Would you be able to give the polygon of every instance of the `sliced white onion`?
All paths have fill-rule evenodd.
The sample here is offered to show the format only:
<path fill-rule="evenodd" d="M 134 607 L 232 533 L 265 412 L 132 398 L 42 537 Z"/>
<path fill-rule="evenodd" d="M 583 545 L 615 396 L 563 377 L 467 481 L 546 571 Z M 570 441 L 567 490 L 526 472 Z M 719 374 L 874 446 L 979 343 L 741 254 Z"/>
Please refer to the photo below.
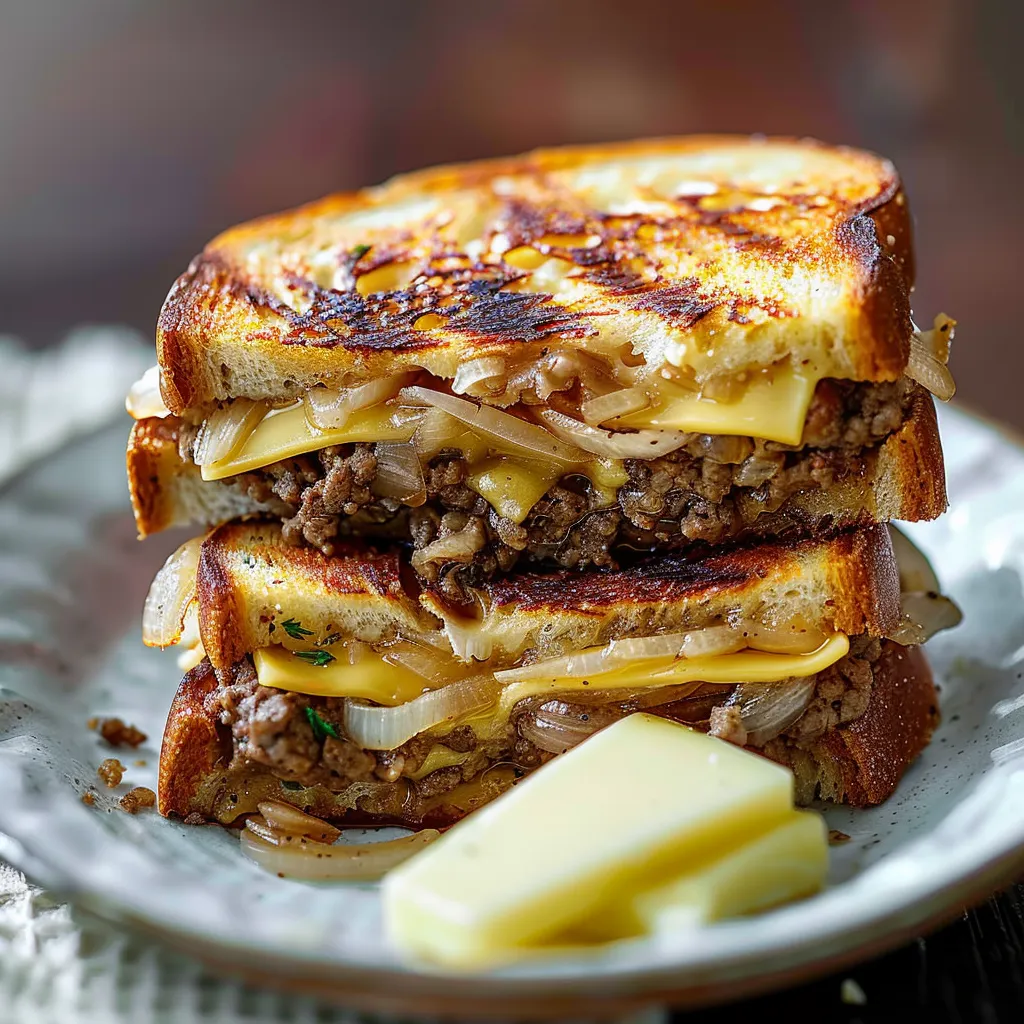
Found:
<path fill-rule="evenodd" d="M 243 852 L 262 868 L 276 875 L 314 881 L 368 881 L 378 879 L 434 841 L 440 834 L 437 830 L 427 829 L 394 840 L 372 843 L 327 846 L 303 840 L 274 844 L 246 829 L 241 832 L 240 841 Z"/>
<path fill-rule="evenodd" d="M 537 409 L 536 414 L 558 437 L 575 444 L 584 450 L 593 454 L 619 459 L 626 458 L 655 458 L 672 452 L 683 446 L 692 437 L 688 433 L 676 430 L 641 430 L 633 432 L 613 432 L 590 426 L 553 409 Z"/>
<path fill-rule="evenodd" d="M 958 625 L 962 618 L 962 613 L 955 603 L 941 594 L 939 581 L 927 557 L 904 533 L 890 524 L 889 531 L 899 570 L 901 591 L 901 619 L 898 629 L 888 638 L 905 646 L 923 643 L 938 632 Z"/>
<path fill-rule="evenodd" d="M 685 632 L 613 641 L 601 648 L 594 648 L 559 657 L 496 672 L 494 677 L 504 684 L 539 678 L 578 678 L 595 675 L 642 660 L 707 657 L 735 652 L 747 646 L 748 642 L 740 630 L 730 626 L 717 626 Z"/>
<path fill-rule="evenodd" d="M 437 408 L 426 409 L 413 437 L 412 442 L 421 456 L 428 458 L 447 448 L 457 447 L 456 440 L 460 433 L 465 433 L 465 427 L 448 414 Z"/>
<path fill-rule="evenodd" d="M 736 652 L 747 646 L 748 642 L 741 631 L 731 626 L 724 625 L 698 629 L 693 631 L 639 638 L 630 638 L 613 641 L 608 647 L 605 661 L 606 667 L 627 663 L 635 660 L 653 658 L 691 658 L 717 656 Z"/>
<path fill-rule="evenodd" d="M 419 386 L 402 389 L 401 396 L 407 401 L 439 408 L 467 424 L 476 432 L 489 436 L 502 446 L 529 452 L 566 465 L 577 465 L 589 461 L 585 452 L 554 437 L 550 432 L 535 424 L 527 422 L 509 413 L 487 406 L 477 405 L 467 400 Z"/>
<path fill-rule="evenodd" d="M 919 548 L 912 542 L 908 536 L 895 526 L 890 523 L 889 533 L 899 572 L 901 590 L 905 592 L 941 592 L 940 583 L 929 560 Z"/>
<path fill-rule="evenodd" d="M 313 388 L 305 394 L 305 405 L 307 418 L 314 427 L 325 430 L 344 427 L 353 412 L 379 404 L 391 398 L 415 377 L 415 372 L 407 372 L 376 379 L 366 384 L 350 388 L 335 390 L 323 388 Z"/>
<path fill-rule="evenodd" d="M 472 670 L 456 661 L 450 654 L 436 648 L 411 642 L 401 642 L 381 652 L 383 660 L 388 663 L 398 665 L 411 671 L 425 679 L 428 683 L 436 685 L 458 679 Z"/>
<path fill-rule="evenodd" d="M 406 703 L 393 707 L 379 707 L 351 699 L 345 700 L 344 727 L 349 737 L 359 746 L 369 750 L 391 750 L 401 746 L 413 737 L 442 723 L 452 721 L 488 706 L 496 700 L 499 688 L 490 674 L 475 676 L 429 692 Z"/>
<path fill-rule="evenodd" d="M 635 387 L 615 391 L 584 401 L 580 407 L 581 416 L 588 425 L 597 427 L 602 423 L 646 408 L 650 403 L 650 396 L 643 388 Z"/>
<path fill-rule="evenodd" d="M 452 390 L 458 394 L 501 391 L 507 370 L 505 360 L 500 356 L 482 356 L 459 365 L 452 384 Z M 498 381 L 497 387 L 487 383 Z"/>
<path fill-rule="evenodd" d="M 240 398 L 229 402 L 214 411 L 202 424 L 197 435 L 193 451 L 194 462 L 201 467 L 230 458 L 248 438 L 267 413 L 266 403 Z"/>
<path fill-rule="evenodd" d="M 493 640 L 485 632 L 478 622 L 462 623 L 453 616 L 445 616 L 444 630 L 456 657 L 463 661 L 487 661 L 493 653 Z"/>
<path fill-rule="evenodd" d="M 153 366 L 148 369 L 139 380 L 132 384 L 126 398 L 126 408 L 128 412 L 134 419 L 139 420 L 152 417 L 163 418 L 170 415 L 170 410 L 166 407 L 161 394 L 159 384 L 159 366 Z"/>
<path fill-rule="evenodd" d="M 259 810 L 269 827 L 283 833 L 305 837 L 320 843 L 332 844 L 340 837 L 341 831 L 328 823 L 289 804 L 278 801 L 265 801 L 258 804 Z"/>
<path fill-rule="evenodd" d="M 915 332 L 910 339 L 910 352 L 905 374 L 943 401 L 949 401 L 955 393 L 955 383 L 951 374 L 946 365 L 935 356 L 926 342 Z"/>
<path fill-rule="evenodd" d="M 155 577 L 145 600 L 142 621 L 142 640 L 147 646 L 164 647 L 177 644 L 181 638 L 184 618 L 189 606 L 195 598 L 197 568 L 203 537 L 196 537 L 185 542 L 167 559 Z"/>
<path fill-rule="evenodd" d="M 774 738 L 799 719 L 810 703 L 816 686 L 816 676 L 778 682 L 766 683 L 740 683 L 727 705 L 739 708 L 743 726 L 746 730 L 748 744 L 760 746 Z"/>
<path fill-rule="evenodd" d="M 932 330 L 923 331 L 915 328 L 915 333 L 927 347 L 934 357 L 944 364 L 948 363 L 951 345 L 955 333 L 956 321 L 945 314 L 940 313 L 934 318 Z"/>
<path fill-rule="evenodd" d="M 901 620 L 897 630 L 889 635 L 889 639 L 906 646 L 924 643 L 938 632 L 954 627 L 962 621 L 962 613 L 957 605 L 947 597 L 934 592 L 915 592 L 901 594 Z"/>
<path fill-rule="evenodd" d="M 426 501 L 426 488 L 420 458 L 413 443 L 394 443 L 378 442 L 375 447 L 377 470 L 372 485 L 373 492 L 378 495 L 395 499 L 413 507 L 421 505 Z"/>
<path fill-rule="evenodd" d="M 552 753 L 561 753 L 575 746 L 598 730 L 610 724 L 621 716 L 615 712 L 597 707 L 579 707 L 559 701 L 549 701 L 537 710 L 522 715 L 516 723 L 517 730 L 522 737 L 540 749 Z"/>
<path fill-rule="evenodd" d="M 199 630 L 198 613 L 198 605 L 197 601 L 192 601 L 187 607 L 184 617 L 178 645 L 178 653 L 176 659 L 178 669 L 184 674 L 190 671 L 206 657 L 206 653 Z"/>

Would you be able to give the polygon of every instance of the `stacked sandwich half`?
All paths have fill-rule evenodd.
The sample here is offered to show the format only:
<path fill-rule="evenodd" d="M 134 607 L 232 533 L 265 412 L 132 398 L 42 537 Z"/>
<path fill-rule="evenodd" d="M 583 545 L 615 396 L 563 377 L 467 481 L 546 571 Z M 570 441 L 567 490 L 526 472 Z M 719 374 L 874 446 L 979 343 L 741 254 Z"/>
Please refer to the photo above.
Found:
<path fill-rule="evenodd" d="M 938 719 L 934 682 L 917 644 L 958 617 L 922 558 L 886 521 L 934 519 L 946 505 L 933 395 L 948 399 L 950 320 L 918 332 L 908 306 L 913 274 L 908 206 L 893 166 L 871 154 L 803 141 L 708 137 L 536 152 L 525 157 L 433 169 L 242 226 L 215 238 L 172 288 L 158 322 L 158 368 L 132 388 L 128 473 L 140 534 L 187 524 L 206 532 L 180 547 L 156 578 L 143 615 L 146 643 L 180 648 L 186 672 L 170 711 L 160 764 L 160 810 L 192 820 L 233 821 L 270 797 L 340 822 L 448 823 L 499 794 L 520 776 L 636 709 L 689 724 L 793 767 L 800 802 L 818 797 L 864 805 L 884 800 L 929 739 Z"/>

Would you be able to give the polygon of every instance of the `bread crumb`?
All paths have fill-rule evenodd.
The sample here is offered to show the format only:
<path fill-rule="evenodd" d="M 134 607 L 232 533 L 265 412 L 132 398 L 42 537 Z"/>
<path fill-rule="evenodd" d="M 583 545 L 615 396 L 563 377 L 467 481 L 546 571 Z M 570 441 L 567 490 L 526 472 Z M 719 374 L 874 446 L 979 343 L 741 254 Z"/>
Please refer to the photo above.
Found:
<path fill-rule="evenodd" d="M 99 720 L 97 717 L 93 717 L 88 719 L 86 723 L 87 727 L 90 731 L 95 731 L 99 724 Z"/>
<path fill-rule="evenodd" d="M 849 841 L 851 837 L 847 834 L 841 831 L 834 829 L 830 829 L 828 836 L 829 845 L 835 845 L 844 843 Z"/>
<path fill-rule="evenodd" d="M 140 809 L 155 806 L 156 796 L 153 791 L 145 787 L 138 787 L 131 790 L 120 799 L 119 804 L 124 811 L 131 814 L 137 814 Z"/>
<path fill-rule="evenodd" d="M 107 758 L 98 766 L 97 773 L 104 782 L 108 788 L 114 788 L 121 783 L 125 769 L 124 765 L 118 760 L 114 758 Z"/>
<path fill-rule="evenodd" d="M 139 767 L 144 767 L 147 765 L 147 761 L 144 759 L 138 759 L 133 762 L 134 766 Z"/>
<path fill-rule="evenodd" d="M 847 978 L 842 981 L 840 989 L 840 998 L 843 1003 L 849 1005 L 865 1005 L 868 1001 L 865 993 L 861 986 L 852 978 Z"/>
<path fill-rule="evenodd" d="M 110 718 L 102 721 L 99 728 L 100 734 L 107 743 L 114 747 L 123 746 L 137 747 L 147 740 L 147 735 L 131 725 L 127 725 L 119 718 Z"/>
<path fill-rule="evenodd" d="M 191 826 L 203 825 L 207 824 L 207 819 L 200 813 L 196 812 L 192 812 L 184 818 L 184 823 Z"/>
<path fill-rule="evenodd" d="M 82 794 L 81 799 L 82 803 L 88 806 L 93 806 L 95 803 L 95 797 L 94 793 L 88 791 Z"/>

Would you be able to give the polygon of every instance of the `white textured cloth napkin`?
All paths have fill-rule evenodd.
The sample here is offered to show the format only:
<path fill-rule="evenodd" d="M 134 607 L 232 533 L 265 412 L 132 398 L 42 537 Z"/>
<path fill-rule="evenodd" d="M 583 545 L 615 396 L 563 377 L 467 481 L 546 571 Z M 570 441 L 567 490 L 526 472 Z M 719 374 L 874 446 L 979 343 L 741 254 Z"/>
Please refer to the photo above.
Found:
<path fill-rule="evenodd" d="M 335 1024 L 368 1024 L 386 1019 L 327 1005 L 311 997 L 262 990 L 213 976 L 199 964 L 151 942 L 127 934 L 50 897 L 13 868 L 0 862 L 0 1024 Z M 153 352 L 135 331 L 114 327 L 79 328 L 57 349 L 31 354 L 12 338 L 0 336 L 0 485 L 36 458 L 78 436 L 111 421 L 122 407 L 127 388 L 154 360 Z M 657 1010 L 629 1018 L 633 1024 L 658 1024 L 666 1015 Z"/>

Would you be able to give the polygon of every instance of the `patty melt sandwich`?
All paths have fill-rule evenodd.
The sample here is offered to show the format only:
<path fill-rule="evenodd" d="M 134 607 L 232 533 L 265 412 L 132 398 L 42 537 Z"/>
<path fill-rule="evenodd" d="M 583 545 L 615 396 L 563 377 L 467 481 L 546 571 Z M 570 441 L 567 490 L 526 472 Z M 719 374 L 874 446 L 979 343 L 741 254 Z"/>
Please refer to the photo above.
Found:
<path fill-rule="evenodd" d="M 211 242 L 173 286 L 159 318 L 157 367 L 133 389 L 128 406 L 137 420 L 128 449 L 129 479 L 140 535 L 187 523 L 210 525 L 255 514 L 279 520 L 284 541 L 333 554 L 351 537 L 371 536 L 409 544 L 411 569 L 459 602 L 491 578 L 534 563 L 614 569 L 635 557 L 753 536 L 797 536 L 891 519 L 932 519 L 946 507 L 942 461 L 931 394 L 947 399 L 954 389 L 946 365 L 953 322 L 941 317 L 928 332 L 915 329 L 908 302 L 914 273 L 908 208 L 896 169 L 873 154 L 807 141 L 729 137 L 699 137 L 541 151 L 521 157 L 427 170 L 232 229 Z"/>

